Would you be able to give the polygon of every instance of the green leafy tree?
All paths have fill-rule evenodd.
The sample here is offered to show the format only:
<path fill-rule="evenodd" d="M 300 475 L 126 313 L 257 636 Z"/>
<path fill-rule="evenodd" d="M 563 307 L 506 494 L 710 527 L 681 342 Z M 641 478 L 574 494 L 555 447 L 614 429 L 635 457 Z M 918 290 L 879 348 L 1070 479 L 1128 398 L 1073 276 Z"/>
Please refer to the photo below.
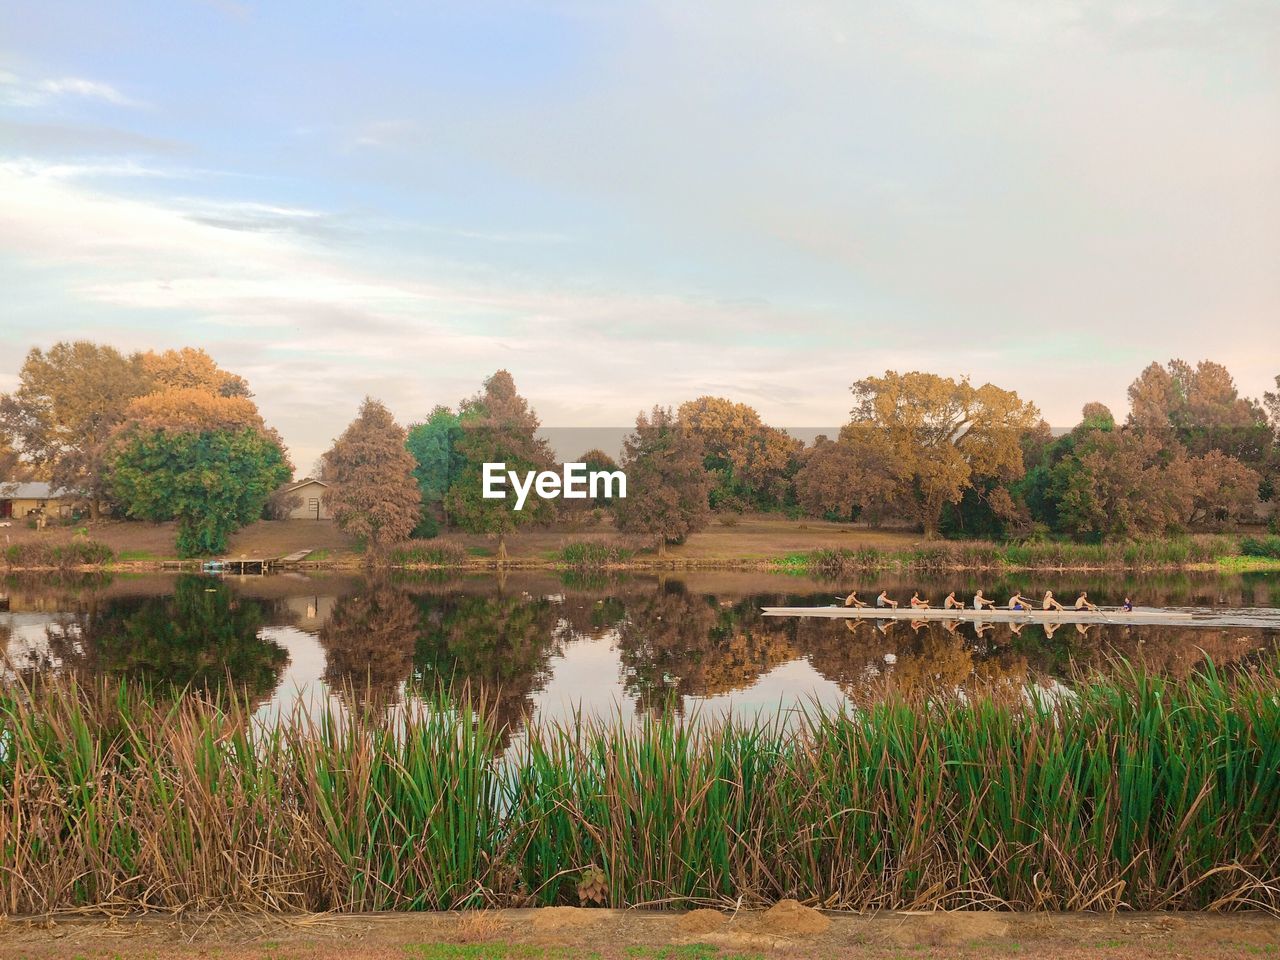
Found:
<path fill-rule="evenodd" d="M 505 463 L 505 470 L 520 473 L 553 469 L 555 461 L 549 445 L 536 434 L 540 424 L 536 414 L 516 389 L 513 378 L 506 370 L 500 370 L 485 381 L 482 392 L 460 404 L 461 435 L 455 447 L 465 463 L 461 473 L 452 485 L 446 498 L 450 516 L 461 527 L 471 533 L 486 534 L 497 537 L 499 562 L 505 562 L 507 555 L 506 540 L 511 532 L 523 525 L 548 523 L 555 518 L 555 503 L 531 493 L 522 510 L 516 511 L 510 499 L 486 499 L 483 495 L 483 463 Z"/>
<path fill-rule="evenodd" d="M 211 555 L 225 551 L 231 532 L 261 518 L 268 496 L 291 477 L 292 469 L 278 442 L 262 430 L 247 425 L 238 429 L 198 430 L 132 429 L 121 442 L 112 470 L 112 491 L 131 517 L 156 521 L 176 520 L 178 524 L 177 549 L 181 556 Z"/>
<path fill-rule="evenodd" d="M 408 432 L 406 444 L 416 463 L 413 475 L 419 487 L 424 515 L 438 515 L 438 519 L 447 527 L 449 520 L 445 499 L 451 486 L 461 474 L 466 461 L 456 448 L 462 432 L 458 416 L 445 406 L 441 405 L 436 407 L 425 421 L 411 426 Z"/>
<path fill-rule="evenodd" d="M 407 538 L 419 523 L 422 497 L 413 475 L 415 460 L 406 447 L 406 434 L 382 402 L 366 397 L 357 416 L 324 456 L 323 479 L 330 485 L 324 496 L 338 526 L 367 543 L 371 561 L 380 559 L 387 546 Z"/>
<path fill-rule="evenodd" d="M 622 466 L 627 476 L 627 497 L 616 501 L 614 509 L 616 527 L 624 532 L 649 535 L 655 539 L 659 556 L 665 556 L 667 543 L 679 543 L 689 534 L 705 528 L 710 518 L 709 497 L 710 481 L 703 465 L 704 452 L 700 441 L 677 421 L 669 409 L 655 406 L 650 414 L 639 413 L 635 430 L 625 441 Z"/>

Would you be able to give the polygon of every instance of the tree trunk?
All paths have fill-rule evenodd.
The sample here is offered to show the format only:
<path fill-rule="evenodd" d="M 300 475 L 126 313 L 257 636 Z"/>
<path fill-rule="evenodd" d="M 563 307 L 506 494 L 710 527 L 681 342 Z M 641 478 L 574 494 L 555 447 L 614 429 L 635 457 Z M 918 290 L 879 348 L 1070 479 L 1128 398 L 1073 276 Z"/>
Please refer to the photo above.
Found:
<path fill-rule="evenodd" d="M 90 520 L 95 521 L 100 520 L 101 512 L 100 503 L 96 497 L 90 497 L 89 504 Z"/>
<path fill-rule="evenodd" d="M 666 558 L 666 540 L 665 535 L 659 535 L 657 543 L 657 554 L 659 558 Z"/>
<path fill-rule="evenodd" d="M 505 538 L 505 534 L 499 534 L 498 545 L 497 561 L 500 566 L 507 564 L 507 551 Z"/>

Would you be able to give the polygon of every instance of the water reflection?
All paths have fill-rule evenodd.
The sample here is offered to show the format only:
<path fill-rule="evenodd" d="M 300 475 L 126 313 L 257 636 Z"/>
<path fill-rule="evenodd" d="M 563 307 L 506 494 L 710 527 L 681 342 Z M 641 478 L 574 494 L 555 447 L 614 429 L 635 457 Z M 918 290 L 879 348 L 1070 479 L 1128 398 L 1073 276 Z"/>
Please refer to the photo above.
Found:
<path fill-rule="evenodd" d="M 1185 675 L 1207 655 L 1226 665 L 1257 654 L 1280 636 L 1280 611 L 1264 613 L 1265 628 L 1207 629 L 1182 626 L 1024 626 L 946 622 L 916 623 L 764 618 L 761 606 L 830 603 L 831 585 L 776 575 L 716 574 L 595 581 L 565 580 L 549 574 L 511 575 L 502 579 L 479 577 L 440 581 L 365 579 L 339 575 L 219 579 L 204 577 L 109 579 L 85 583 L 5 582 L 9 611 L 0 613 L 0 648 L 5 651 L 5 674 L 34 678 L 49 672 L 71 671 L 192 684 L 237 683 L 277 709 L 294 699 L 354 691 L 388 705 L 403 697 L 407 684 L 468 684 L 493 702 L 498 718 L 515 729 L 534 715 L 563 715 L 582 703 L 587 710 L 655 710 L 665 706 L 770 709 L 815 697 L 861 699 L 887 687 L 926 693 L 1000 681 L 1018 687 L 1055 682 L 1077 667 L 1104 667 L 1117 654 L 1171 675 Z M 1161 578 L 1087 579 L 1062 575 L 1051 587 L 1088 590 L 1105 603 L 1129 593 L 1157 606 L 1280 607 L 1278 577 L 1180 574 Z M 960 576 L 928 585 L 930 593 L 974 589 L 976 578 Z M 921 582 L 857 584 L 869 596 L 884 586 L 905 596 Z M 1039 588 L 1030 578 L 1009 577 L 988 593 Z"/>

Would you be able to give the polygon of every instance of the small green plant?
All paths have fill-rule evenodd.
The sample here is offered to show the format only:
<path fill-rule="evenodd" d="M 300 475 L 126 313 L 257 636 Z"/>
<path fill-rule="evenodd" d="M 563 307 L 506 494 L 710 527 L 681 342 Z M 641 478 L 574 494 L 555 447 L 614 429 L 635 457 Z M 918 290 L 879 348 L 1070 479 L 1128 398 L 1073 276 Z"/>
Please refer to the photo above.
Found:
<path fill-rule="evenodd" d="M 1280 559 L 1280 535 L 1272 535 L 1257 537 L 1243 537 L 1240 542 L 1240 553 L 1246 556 L 1276 559 Z"/>

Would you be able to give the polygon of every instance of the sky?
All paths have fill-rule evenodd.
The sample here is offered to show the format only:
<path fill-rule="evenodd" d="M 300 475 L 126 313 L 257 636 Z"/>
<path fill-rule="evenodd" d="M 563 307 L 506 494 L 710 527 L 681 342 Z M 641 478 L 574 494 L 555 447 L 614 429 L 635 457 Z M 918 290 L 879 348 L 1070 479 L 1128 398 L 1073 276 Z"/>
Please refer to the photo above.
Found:
<path fill-rule="evenodd" d="M 1126 410 L 1125 388 L 1150 361 L 1215 359 L 1229 366 L 1244 394 L 1260 395 L 1280 371 L 1280 6 L 1270 0 L 928 0 L 758 3 L 751 0 L 363 3 L 160 0 L 125 4 L 0 2 L 0 391 L 13 388 L 26 349 L 81 337 L 135 349 L 198 345 L 250 381 L 266 419 L 281 431 L 302 473 L 344 428 L 365 394 L 382 398 L 405 424 L 476 392 L 485 376 L 507 367 L 548 426 L 625 426 L 640 409 L 713 393 L 750 403 L 776 426 L 837 426 L 847 419 L 852 381 L 890 369 L 920 369 L 1016 389 L 1057 426 L 1072 426 L 1087 400 Z"/>

